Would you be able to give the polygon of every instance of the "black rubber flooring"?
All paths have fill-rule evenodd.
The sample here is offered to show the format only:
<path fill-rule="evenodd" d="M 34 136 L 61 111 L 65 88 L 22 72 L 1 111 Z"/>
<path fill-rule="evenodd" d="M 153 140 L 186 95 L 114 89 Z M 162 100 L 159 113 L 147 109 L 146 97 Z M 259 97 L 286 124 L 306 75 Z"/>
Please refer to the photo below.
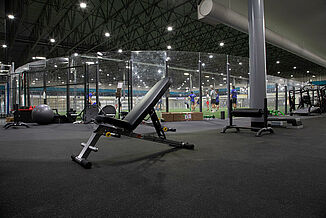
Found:
<path fill-rule="evenodd" d="M 275 134 L 257 138 L 250 132 L 220 134 L 219 129 L 224 123 L 219 121 L 187 122 L 175 124 L 181 129 L 181 133 L 170 133 L 169 138 L 191 142 L 196 145 L 195 151 L 171 149 L 165 145 L 130 138 L 101 138 L 98 144 L 99 152 L 91 154 L 89 158 L 93 163 L 93 168 L 88 171 L 70 160 L 70 154 L 77 154 L 81 148 L 80 143 L 88 139 L 92 125 L 76 125 L 68 124 L 41 126 L 33 126 L 29 129 L 18 129 L 0 130 L 0 217 L 173 217 L 326 217 L 326 118 L 304 120 L 304 129 L 276 129 Z M 190 133 L 184 133 L 188 129 Z"/>

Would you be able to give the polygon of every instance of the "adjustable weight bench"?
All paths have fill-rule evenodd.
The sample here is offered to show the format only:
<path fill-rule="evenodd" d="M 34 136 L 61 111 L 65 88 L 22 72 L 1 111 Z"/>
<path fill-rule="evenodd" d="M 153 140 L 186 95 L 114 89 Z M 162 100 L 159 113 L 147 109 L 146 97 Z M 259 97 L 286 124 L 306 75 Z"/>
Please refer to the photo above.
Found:
<path fill-rule="evenodd" d="M 120 120 L 109 116 L 101 115 L 97 116 L 95 120 L 98 125 L 91 135 L 87 142 L 81 144 L 83 147 L 79 155 L 76 156 L 74 155 L 71 156 L 72 160 L 80 164 L 85 168 L 91 168 L 92 164 L 87 159 L 88 156 L 92 151 L 97 152 L 98 148 L 95 146 L 97 142 L 102 135 L 111 136 L 120 138 L 122 135 L 134 138 L 146 140 L 160 143 L 167 144 L 172 147 L 188 149 L 194 149 L 194 145 L 182 142 L 175 141 L 166 139 L 164 129 L 161 125 L 154 108 L 157 103 L 168 89 L 171 84 L 171 78 L 163 78 L 152 87 L 138 104 L 128 113 L 124 119 Z M 152 136 L 141 134 L 135 133 L 133 132 L 136 128 L 143 120 L 147 115 L 150 115 L 152 122 L 158 136 Z"/>

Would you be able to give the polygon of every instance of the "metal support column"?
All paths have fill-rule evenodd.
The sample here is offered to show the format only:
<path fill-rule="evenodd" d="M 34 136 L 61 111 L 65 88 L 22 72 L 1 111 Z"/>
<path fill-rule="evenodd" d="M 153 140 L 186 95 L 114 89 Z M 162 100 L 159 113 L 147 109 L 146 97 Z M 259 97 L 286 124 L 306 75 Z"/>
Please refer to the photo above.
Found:
<path fill-rule="evenodd" d="M 199 101 L 200 107 L 200 111 L 201 113 L 203 108 L 202 99 L 202 69 L 201 60 L 199 60 L 198 68 L 199 72 Z"/>
<path fill-rule="evenodd" d="M 228 113 L 228 117 L 230 121 L 232 120 L 231 117 L 231 109 L 232 105 L 231 103 L 231 99 L 230 94 L 231 96 L 230 85 L 230 80 L 229 63 L 229 57 L 227 54 L 226 59 L 226 68 L 227 80 L 226 84 L 227 82 L 227 105 Z M 231 125 L 233 124 L 231 123 L 230 123 Z"/>
<path fill-rule="evenodd" d="M 166 112 L 169 112 L 169 93 L 170 95 L 169 90 L 170 90 L 169 88 L 165 94 L 166 100 Z M 165 77 L 169 77 L 169 72 L 168 67 L 169 69 L 168 64 L 168 60 L 166 60 L 165 65 Z"/>
<path fill-rule="evenodd" d="M 96 68 L 96 78 L 95 76 L 96 82 L 95 80 L 96 84 L 96 105 L 99 106 L 99 80 L 100 76 L 99 75 L 99 63 L 97 63 Z"/>
<path fill-rule="evenodd" d="M 293 87 L 293 98 L 294 104 L 293 102 L 294 106 L 294 110 L 295 110 L 296 96 L 295 91 L 295 87 Z"/>
<path fill-rule="evenodd" d="M 89 93 L 87 88 L 88 78 L 88 66 L 89 65 L 85 64 L 84 69 L 84 108 L 86 108 L 88 106 L 89 100 L 88 101 Z"/>
<path fill-rule="evenodd" d="M 130 72 L 129 70 L 130 66 L 130 62 L 127 61 L 126 63 L 127 67 L 127 90 L 128 88 L 127 92 L 128 91 L 127 95 L 128 99 L 128 112 L 129 112 L 131 111 L 130 106 L 131 105 L 130 100 L 130 74 L 129 76 Z"/>
<path fill-rule="evenodd" d="M 70 79 L 71 69 L 70 67 L 71 63 L 71 59 L 69 56 L 68 63 L 67 75 L 66 88 L 66 114 L 68 115 L 70 107 Z"/>
<path fill-rule="evenodd" d="M 287 114 L 287 101 L 288 103 L 287 94 L 287 86 L 284 86 L 284 90 L 285 104 L 285 109 L 284 113 Z"/>
<path fill-rule="evenodd" d="M 22 95 L 21 91 L 22 87 L 22 74 L 19 74 L 18 77 L 18 107 L 22 106 L 22 98 L 21 94 Z"/>
<path fill-rule="evenodd" d="M 26 82 L 27 96 L 27 105 L 28 107 L 31 106 L 30 95 L 30 89 L 29 78 L 29 74 L 30 73 L 26 72 Z"/>
<path fill-rule="evenodd" d="M 265 36 L 265 31 L 264 8 L 264 0 L 249 0 L 248 3 L 249 32 L 249 37 L 250 71 L 249 80 L 250 78 L 250 107 L 253 108 L 264 109 L 264 98 L 266 98 L 266 59 Z M 262 127 L 264 123 L 263 122 L 263 118 L 251 118 L 251 127 Z"/>
<path fill-rule="evenodd" d="M 46 87 L 46 72 L 43 72 L 43 96 L 44 102 L 42 103 L 47 104 L 47 100 Z"/>
<path fill-rule="evenodd" d="M 10 109 L 10 81 L 8 81 L 6 85 L 6 114 L 9 115 L 10 111 L 9 107 Z"/>
<path fill-rule="evenodd" d="M 132 110 L 133 106 L 133 87 L 132 82 L 133 84 L 132 79 L 132 62 L 130 59 L 129 66 L 129 79 L 130 91 L 129 89 L 130 93 L 129 97 L 130 99 L 130 111 Z"/>
<path fill-rule="evenodd" d="M 278 85 L 276 82 L 275 87 L 275 110 L 278 110 Z"/>
<path fill-rule="evenodd" d="M 24 106 L 27 106 L 27 94 L 26 79 L 26 74 L 28 73 L 24 72 L 22 73 L 23 79 L 22 77 L 23 87 L 23 96 L 24 94 L 23 98 L 24 102 L 23 101 Z"/>

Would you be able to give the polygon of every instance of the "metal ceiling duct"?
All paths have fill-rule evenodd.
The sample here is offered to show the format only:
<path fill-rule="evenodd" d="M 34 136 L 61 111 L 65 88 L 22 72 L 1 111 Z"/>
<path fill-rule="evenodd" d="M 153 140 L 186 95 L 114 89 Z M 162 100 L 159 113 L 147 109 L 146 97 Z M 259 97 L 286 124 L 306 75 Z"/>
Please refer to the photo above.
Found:
<path fill-rule="evenodd" d="M 222 23 L 240 31 L 248 34 L 248 19 L 242 15 L 239 14 L 228 8 L 227 8 L 213 0 L 203 0 L 198 7 L 198 19 L 202 21 L 213 25 L 217 25 L 218 23 Z M 288 51 L 294 54 L 317 64 L 321 66 L 326 67 L 326 59 L 323 58 L 303 48 L 297 44 L 283 37 L 278 34 L 267 28 L 265 32 L 266 37 L 266 41 L 278 47 Z"/>

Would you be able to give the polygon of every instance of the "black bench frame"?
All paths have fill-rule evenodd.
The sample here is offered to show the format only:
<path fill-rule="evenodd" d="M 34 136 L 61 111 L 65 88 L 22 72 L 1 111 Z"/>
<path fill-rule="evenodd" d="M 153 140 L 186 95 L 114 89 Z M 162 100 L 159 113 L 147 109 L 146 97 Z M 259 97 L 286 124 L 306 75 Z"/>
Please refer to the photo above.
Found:
<path fill-rule="evenodd" d="M 101 123 L 97 127 L 93 132 L 90 137 L 86 143 L 80 143 L 83 148 L 77 156 L 73 155 L 71 156 L 72 160 L 80 164 L 85 168 L 91 168 L 92 163 L 87 160 L 87 158 L 92 151 L 97 152 L 98 148 L 95 146 L 97 142 L 102 135 L 115 137 L 119 138 L 123 135 L 128 137 L 150 141 L 155 142 L 166 144 L 173 147 L 179 148 L 190 149 L 194 149 L 194 145 L 182 142 L 170 140 L 166 139 L 165 131 L 170 130 L 162 126 L 155 111 L 155 106 L 158 100 L 163 96 L 165 92 L 171 84 L 171 80 L 166 86 L 165 84 L 164 90 L 160 90 L 160 93 L 151 99 L 149 107 L 144 109 L 142 114 L 137 117 L 143 118 L 148 115 L 150 115 L 152 122 L 152 124 L 156 130 L 157 136 L 150 135 L 146 134 L 142 134 L 134 133 L 133 131 L 140 123 L 139 118 L 134 126 L 128 126 L 128 122 L 122 122 L 125 120 L 119 120 L 114 118 L 106 117 L 103 115 L 99 115 L 96 120 Z M 150 91 L 146 94 L 148 98 L 152 98 L 151 97 Z M 135 108 L 129 112 L 130 115 L 136 107 Z M 143 97 L 146 98 L 146 96 Z"/>
<path fill-rule="evenodd" d="M 238 133 L 241 129 L 248 129 L 257 132 L 256 135 L 257 137 L 261 136 L 264 132 L 270 133 L 274 133 L 274 130 L 270 127 L 268 125 L 268 115 L 267 102 L 267 98 L 264 98 L 264 109 L 251 109 L 253 108 L 238 109 L 232 110 L 232 102 L 230 102 L 229 107 L 230 114 L 229 115 L 229 125 L 225 126 L 222 130 L 221 133 L 226 133 L 227 128 L 228 129 L 236 129 Z M 233 117 L 263 117 L 264 123 L 263 121 L 263 126 L 262 128 L 256 127 L 246 127 L 238 126 L 233 124 Z"/>

